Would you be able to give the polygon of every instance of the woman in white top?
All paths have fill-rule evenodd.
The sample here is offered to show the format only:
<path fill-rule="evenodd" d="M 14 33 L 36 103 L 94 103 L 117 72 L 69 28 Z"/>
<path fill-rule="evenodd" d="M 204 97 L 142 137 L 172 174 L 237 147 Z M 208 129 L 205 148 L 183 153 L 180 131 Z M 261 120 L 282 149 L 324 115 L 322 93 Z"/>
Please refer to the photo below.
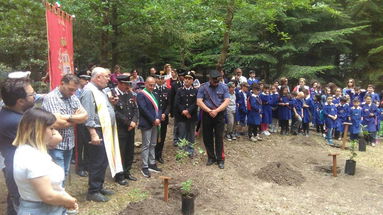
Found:
<path fill-rule="evenodd" d="M 18 211 L 18 215 L 65 215 L 66 209 L 77 210 L 78 207 L 76 199 L 66 193 L 62 185 L 64 178 L 64 172 L 61 167 L 54 163 L 52 159 L 47 152 L 47 148 L 54 148 L 62 139 L 61 135 L 52 127 L 56 120 L 55 115 L 40 108 L 32 108 L 24 113 L 23 117 L 19 125 L 16 137 L 13 143 L 17 148 L 14 157 L 14 178 L 20 194 L 20 206 Z"/>
<path fill-rule="evenodd" d="M 299 78 L 299 85 L 296 86 L 293 90 L 293 92 L 300 92 L 304 89 L 311 90 L 308 88 L 310 87 L 306 85 L 306 79 L 304 78 Z"/>

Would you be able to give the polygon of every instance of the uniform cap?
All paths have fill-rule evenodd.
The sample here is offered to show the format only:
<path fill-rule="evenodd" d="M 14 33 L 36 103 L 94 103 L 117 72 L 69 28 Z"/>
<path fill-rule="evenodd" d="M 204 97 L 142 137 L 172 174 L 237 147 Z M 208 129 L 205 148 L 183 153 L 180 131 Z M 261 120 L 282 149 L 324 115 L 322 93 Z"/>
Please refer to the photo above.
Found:
<path fill-rule="evenodd" d="M 211 70 L 209 74 L 210 78 L 214 79 L 215 78 L 221 77 L 221 73 L 219 71 L 215 70 Z"/>

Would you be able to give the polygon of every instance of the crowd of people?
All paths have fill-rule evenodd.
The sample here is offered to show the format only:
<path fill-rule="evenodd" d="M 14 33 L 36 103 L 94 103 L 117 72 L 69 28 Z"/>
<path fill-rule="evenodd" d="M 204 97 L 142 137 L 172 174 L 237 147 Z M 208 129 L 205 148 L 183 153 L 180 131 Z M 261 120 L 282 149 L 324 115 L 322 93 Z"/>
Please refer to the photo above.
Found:
<path fill-rule="evenodd" d="M 365 89 L 356 86 L 353 79 L 348 80 L 346 88 L 341 89 L 331 82 L 321 88 L 320 82 L 314 81 L 308 86 L 305 79 L 299 79 L 299 84 L 290 90 L 287 78 L 281 78 L 270 85 L 258 79 L 254 71 L 249 71 L 249 78 L 244 77 L 241 68 L 234 69 L 234 77 L 227 78 L 223 71 L 212 70 L 209 74 L 209 81 L 201 84 L 194 71 L 174 70 L 170 64 L 166 64 L 163 70 L 157 72 L 155 68 L 150 68 L 148 76 L 144 79 L 137 70 L 122 72 L 120 66 L 115 66 L 112 72 L 106 68 L 94 67 L 81 74 L 67 74 L 62 77 L 60 85 L 45 95 L 36 94 L 27 76 L 15 76 L 10 74 L 1 87 L 1 95 L 4 105 L 0 112 L 0 150 L 5 162 L 4 173 L 8 190 L 7 205 L 8 214 L 64 214 L 68 211 L 78 209 L 77 200 L 65 191 L 65 180 L 69 172 L 72 159 L 76 161 L 76 172 L 79 176 L 88 177 L 88 188 L 87 201 L 106 202 L 114 192 L 104 188 L 105 175 L 108 165 L 116 183 L 125 186 L 138 179 L 131 172 L 134 160 L 135 134 L 138 128 L 141 134 L 141 163 L 140 172 L 145 177 L 150 178 L 152 173 L 163 172 L 158 163 L 164 164 L 163 154 L 169 121 L 173 120 L 172 144 L 185 150 L 191 159 L 195 156 L 194 145 L 196 136 L 202 132 L 203 141 L 207 154 L 207 166 L 215 164 L 221 169 L 225 169 L 224 139 L 231 141 L 241 138 L 255 142 L 278 131 L 282 135 L 309 135 L 310 126 L 314 126 L 317 132 L 323 135 L 329 145 L 334 145 L 333 139 L 339 139 L 344 131 L 344 123 L 351 123 L 349 132 L 351 140 L 357 140 L 363 130 L 367 141 L 374 147 L 378 135 L 382 136 L 383 103 L 371 84 Z"/>

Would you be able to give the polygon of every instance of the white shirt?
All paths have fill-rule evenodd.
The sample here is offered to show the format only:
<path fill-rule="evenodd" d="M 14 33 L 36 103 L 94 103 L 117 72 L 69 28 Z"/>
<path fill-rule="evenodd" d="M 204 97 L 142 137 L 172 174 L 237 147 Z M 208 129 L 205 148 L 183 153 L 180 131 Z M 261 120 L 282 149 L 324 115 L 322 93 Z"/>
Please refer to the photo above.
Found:
<path fill-rule="evenodd" d="M 62 185 L 64 178 L 64 170 L 59 166 L 53 162 L 51 157 L 46 153 L 44 153 L 33 147 L 29 145 L 22 145 L 17 148 L 14 157 L 14 178 L 18 188 L 20 195 L 23 200 L 40 202 L 42 201 L 38 194 L 31 184 L 30 179 L 39 178 L 37 177 L 48 176 L 50 179 L 53 190 L 60 191 L 64 192 Z"/>

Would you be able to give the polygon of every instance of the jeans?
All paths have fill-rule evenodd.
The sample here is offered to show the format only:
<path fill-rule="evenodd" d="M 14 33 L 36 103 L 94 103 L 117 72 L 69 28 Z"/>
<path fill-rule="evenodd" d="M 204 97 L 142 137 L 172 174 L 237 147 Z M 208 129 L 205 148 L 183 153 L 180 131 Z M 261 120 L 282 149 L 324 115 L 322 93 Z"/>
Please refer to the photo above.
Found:
<path fill-rule="evenodd" d="M 333 128 L 327 128 L 326 135 L 326 139 L 328 144 L 333 145 L 333 141 L 332 136 Z"/>
<path fill-rule="evenodd" d="M 51 205 L 41 202 L 37 202 L 27 201 L 20 199 L 20 205 L 19 210 L 17 214 L 20 215 L 64 215 L 66 214 L 66 210 L 64 207 Z"/>
<path fill-rule="evenodd" d="M 186 121 L 180 121 L 178 122 L 179 136 L 180 139 L 186 139 L 190 144 L 187 146 L 185 146 L 184 150 L 188 152 L 189 154 L 193 154 L 194 152 L 194 147 L 191 145 L 195 143 L 195 137 L 194 133 L 195 127 L 195 121 L 188 120 Z"/>
<path fill-rule="evenodd" d="M 300 129 L 302 124 L 302 120 L 301 116 L 295 117 L 297 116 L 293 116 L 292 124 L 291 129 L 293 134 L 297 134 L 298 133 Z"/>
<path fill-rule="evenodd" d="M 148 129 L 145 130 L 141 129 L 142 137 L 142 150 L 141 154 L 142 162 L 142 168 L 147 168 L 150 166 L 148 165 L 153 165 L 156 163 L 155 160 L 155 148 L 157 140 L 158 128 L 157 126 L 153 126 L 152 128 Z"/>
<path fill-rule="evenodd" d="M 66 177 L 69 173 L 70 166 L 72 155 L 73 150 L 65 150 L 55 149 L 53 150 L 49 150 L 49 153 L 53 159 L 56 164 L 63 168 L 64 172 Z"/>
<path fill-rule="evenodd" d="M 227 134 L 229 134 L 233 133 L 234 124 L 235 118 L 235 114 L 236 114 L 235 112 L 227 111 L 227 129 L 226 127 Z"/>

